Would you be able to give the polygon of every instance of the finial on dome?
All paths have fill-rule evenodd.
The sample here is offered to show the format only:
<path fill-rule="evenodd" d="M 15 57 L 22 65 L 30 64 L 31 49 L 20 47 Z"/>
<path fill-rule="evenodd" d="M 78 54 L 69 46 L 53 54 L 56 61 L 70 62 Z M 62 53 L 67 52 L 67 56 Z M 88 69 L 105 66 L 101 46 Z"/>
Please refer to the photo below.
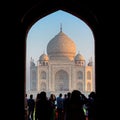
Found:
<path fill-rule="evenodd" d="M 60 24 L 60 32 L 62 32 L 62 24 Z"/>

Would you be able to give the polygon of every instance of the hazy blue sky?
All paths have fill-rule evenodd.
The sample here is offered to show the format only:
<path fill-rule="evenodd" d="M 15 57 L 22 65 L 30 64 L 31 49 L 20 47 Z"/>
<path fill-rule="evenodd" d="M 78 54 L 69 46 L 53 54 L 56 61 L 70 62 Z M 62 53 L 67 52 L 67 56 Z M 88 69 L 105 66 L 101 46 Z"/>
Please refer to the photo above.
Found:
<path fill-rule="evenodd" d="M 26 74 L 27 88 L 28 91 L 29 87 L 29 83 L 30 79 L 29 68 L 30 59 L 31 57 L 33 58 L 35 63 L 37 63 L 37 61 L 42 53 L 45 52 L 46 54 L 46 50 L 48 42 L 56 35 L 60 32 L 60 24 L 62 24 L 62 31 L 67 35 L 75 42 L 77 50 L 76 51 L 81 53 L 84 57 L 86 60 L 87 63 L 91 56 L 94 62 L 94 36 L 90 28 L 85 22 L 78 18 L 64 11 L 59 10 L 59 11 L 52 13 L 36 22 L 31 28 L 28 33 L 27 39 L 27 43 L 26 65 Z"/>

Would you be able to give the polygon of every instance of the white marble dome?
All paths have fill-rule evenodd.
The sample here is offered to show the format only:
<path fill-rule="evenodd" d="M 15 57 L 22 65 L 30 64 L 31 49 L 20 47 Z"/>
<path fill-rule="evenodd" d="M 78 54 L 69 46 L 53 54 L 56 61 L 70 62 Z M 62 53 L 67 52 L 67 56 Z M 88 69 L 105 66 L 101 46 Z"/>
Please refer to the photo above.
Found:
<path fill-rule="evenodd" d="M 84 61 L 85 60 L 83 56 L 79 53 L 75 56 L 75 60 L 78 61 Z"/>
<path fill-rule="evenodd" d="M 48 61 L 49 59 L 49 57 L 44 53 L 40 56 L 39 61 Z"/>
<path fill-rule="evenodd" d="M 50 59 L 51 58 L 56 58 L 65 57 L 69 59 L 69 60 L 73 60 L 75 56 L 76 52 L 76 46 L 72 39 L 67 36 L 66 34 L 61 31 L 51 40 L 50 41 L 47 46 L 47 53 Z"/>

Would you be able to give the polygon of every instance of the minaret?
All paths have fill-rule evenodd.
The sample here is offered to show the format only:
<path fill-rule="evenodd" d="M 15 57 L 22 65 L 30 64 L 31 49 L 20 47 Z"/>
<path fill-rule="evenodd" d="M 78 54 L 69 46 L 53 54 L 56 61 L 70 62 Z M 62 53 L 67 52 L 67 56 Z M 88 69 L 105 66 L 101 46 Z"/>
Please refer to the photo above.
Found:
<path fill-rule="evenodd" d="M 31 56 L 30 65 L 30 67 L 35 66 L 34 60 Z"/>
<path fill-rule="evenodd" d="M 93 65 L 92 56 L 89 61 L 88 66 L 92 66 Z"/>

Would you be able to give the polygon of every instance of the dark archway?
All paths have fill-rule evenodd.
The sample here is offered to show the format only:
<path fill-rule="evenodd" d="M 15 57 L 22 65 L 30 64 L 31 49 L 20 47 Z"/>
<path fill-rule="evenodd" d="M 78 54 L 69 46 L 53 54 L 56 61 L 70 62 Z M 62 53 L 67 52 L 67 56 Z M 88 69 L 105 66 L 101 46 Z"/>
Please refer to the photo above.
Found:
<path fill-rule="evenodd" d="M 58 10 L 63 10 L 74 15 L 75 16 L 81 19 L 92 29 L 95 39 L 95 52 L 97 47 L 98 48 L 99 48 L 99 44 L 96 44 L 96 41 L 101 41 L 101 38 L 105 35 L 102 35 L 101 27 L 102 27 L 101 19 L 99 15 L 99 11 L 97 11 L 101 8 L 97 6 L 99 5 L 90 1 L 78 0 L 50 0 L 43 0 L 39 1 L 37 0 L 33 2 L 28 0 L 24 1 L 18 0 L 15 7 L 13 7 L 14 11 L 10 11 L 10 13 L 12 20 L 11 26 L 12 30 L 12 38 L 11 36 L 12 42 L 12 46 L 14 51 L 12 51 L 14 61 L 11 60 L 11 64 L 12 64 L 11 68 L 14 68 L 14 76 L 11 77 L 11 79 L 10 84 L 14 84 L 13 90 L 12 93 L 14 93 L 13 91 L 15 91 L 18 93 L 12 95 L 14 101 L 12 103 L 14 104 L 11 104 L 11 108 L 15 108 L 13 109 L 13 113 L 14 113 L 10 119 L 15 120 L 24 120 L 24 106 L 25 90 L 26 82 L 25 77 L 26 79 L 25 75 L 26 67 L 25 69 L 26 63 L 25 64 L 26 58 L 26 37 L 29 30 L 34 23 L 43 17 L 49 14 Z M 98 91 L 97 82 L 99 81 L 97 75 L 96 77 L 96 91 Z M 95 58 L 95 63 L 97 63 L 96 60 Z M 101 78 L 99 76 L 99 79 L 103 79 Z M 96 56 L 97 56 L 96 52 L 95 55 Z M 8 88 L 12 88 L 10 87 L 8 86 Z M 13 6 L 12 4 L 11 8 Z"/>
<path fill-rule="evenodd" d="M 90 27 L 93 32 L 93 34 L 96 32 L 97 26 L 99 22 L 98 21 L 96 18 L 96 16 L 90 8 L 85 8 L 87 7 L 83 5 L 83 7 L 81 4 L 81 8 L 80 6 L 79 11 L 80 11 L 82 12 L 78 12 L 77 9 L 71 9 L 71 5 L 68 4 L 67 6 L 67 4 L 65 5 L 60 2 L 60 3 L 57 7 L 56 4 L 52 4 L 53 7 L 51 8 L 46 9 L 48 10 L 44 9 L 45 8 L 47 8 L 47 4 L 46 3 L 43 9 L 42 3 L 41 5 L 40 3 L 34 6 L 24 14 L 23 18 L 21 20 L 21 24 L 26 32 L 25 35 L 25 39 L 26 37 L 28 32 L 34 23 L 35 23 L 40 19 L 48 15 L 48 14 L 52 14 L 51 13 L 59 10 L 63 10 L 69 13 L 70 13 L 75 16 L 81 19 Z M 64 89 L 62 85 L 58 85 L 62 87 L 58 89 Z M 27 82 L 25 81 L 24 81 L 25 83 Z M 26 42 L 25 45 L 26 47 Z M 42 10 L 42 14 L 41 12 Z"/>
<path fill-rule="evenodd" d="M 77 0 L 76 3 L 73 3 L 71 0 L 70 3 L 71 4 L 66 4 L 69 2 L 65 2 L 65 0 L 63 5 L 63 1 L 59 1 L 51 3 L 52 5 L 52 7 L 51 7 L 44 3 L 46 2 L 40 2 L 34 5 L 27 11 L 26 12 L 24 15 L 21 19 L 21 23 L 20 23 L 24 30 L 23 31 L 25 30 L 25 34 L 24 34 L 25 36 L 24 37 L 26 38 L 28 32 L 34 23 L 35 23 L 42 18 L 52 13 L 53 12 L 55 12 L 59 10 L 62 10 L 72 14 L 73 15 L 79 18 L 85 22 L 91 29 L 93 32 L 95 38 L 96 30 L 97 28 L 98 30 L 99 22 L 96 15 L 92 9 L 89 7 L 93 7 L 91 6 L 89 6 L 83 3 L 79 3 Z M 81 4 L 79 5 L 75 6 L 77 5 L 75 4 Z M 71 5 L 72 3 L 74 4 L 72 5 Z M 47 8 L 49 9 L 44 9 Z M 26 47 L 26 42 L 25 44 Z M 24 40 L 26 41 L 26 39 Z"/>

